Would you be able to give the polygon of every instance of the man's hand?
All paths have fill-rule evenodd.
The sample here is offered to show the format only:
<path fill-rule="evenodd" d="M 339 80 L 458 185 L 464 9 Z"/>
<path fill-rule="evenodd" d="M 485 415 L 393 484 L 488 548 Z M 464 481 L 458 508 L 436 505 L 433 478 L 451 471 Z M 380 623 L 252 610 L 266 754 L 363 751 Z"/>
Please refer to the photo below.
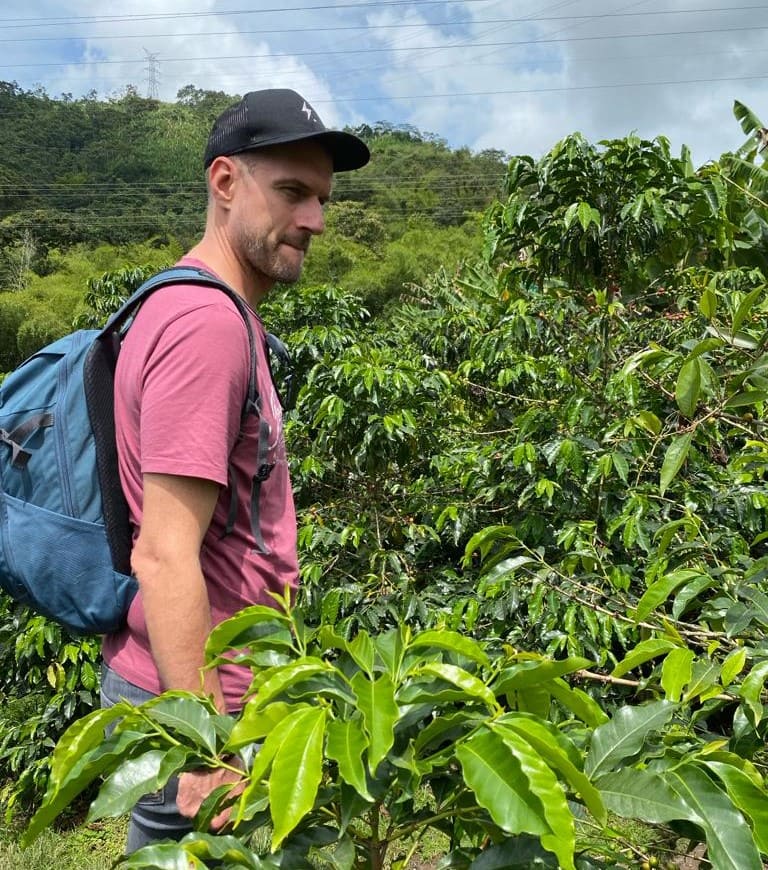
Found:
<path fill-rule="evenodd" d="M 177 798 L 177 806 L 180 813 L 184 816 L 191 818 L 195 816 L 203 802 L 213 790 L 227 783 L 234 783 L 230 793 L 237 796 L 245 789 L 245 783 L 243 777 L 232 770 L 221 768 L 213 770 L 202 769 L 186 772 L 180 775 Z M 230 806 L 213 818 L 210 827 L 217 832 L 229 819 L 231 812 Z"/>

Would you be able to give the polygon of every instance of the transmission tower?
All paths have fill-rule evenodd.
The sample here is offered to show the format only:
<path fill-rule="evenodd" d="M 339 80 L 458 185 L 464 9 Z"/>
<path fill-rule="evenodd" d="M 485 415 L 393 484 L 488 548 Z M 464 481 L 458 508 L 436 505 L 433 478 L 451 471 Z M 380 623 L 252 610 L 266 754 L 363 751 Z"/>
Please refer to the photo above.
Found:
<path fill-rule="evenodd" d="M 158 99 L 159 95 L 159 67 L 158 56 L 144 48 L 145 55 L 146 55 L 148 64 L 145 68 L 147 75 L 147 97 L 151 99 Z"/>

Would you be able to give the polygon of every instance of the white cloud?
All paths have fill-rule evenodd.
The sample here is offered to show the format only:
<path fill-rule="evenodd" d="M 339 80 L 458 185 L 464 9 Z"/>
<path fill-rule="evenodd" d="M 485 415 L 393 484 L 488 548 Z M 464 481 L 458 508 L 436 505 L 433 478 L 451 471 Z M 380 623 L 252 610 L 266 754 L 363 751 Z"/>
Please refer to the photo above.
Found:
<path fill-rule="evenodd" d="M 394 97 L 410 94 L 471 94 L 440 99 L 416 99 L 401 104 L 409 122 L 475 148 L 495 147 L 514 153 L 542 154 L 564 135 L 579 129 L 591 140 L 619 137 L 634 131 L 647 138 L 665 134 L 677 149 L 684 143 L 693 146 L 695 158 L 702 162 L 742 143 L 743 137 L 730 112 L 735 97 L 760 112 L 766 78 L 750 80 L 749 76 L 764 76 L 768 14 L 737 10 L 735 0 L 720 0 L 725 13 L 678 14 L 692 7 L 685 2 L 623 2 L 619 0 L 571 0 L 543 5 L 531 2 L 511 5 L 465 4 L 467 36 L 449 38 L 442 26 L 425 26 L 419 41 L 411 40 L 411 50 L 392 53 L 390 69 L 380 83 Z M 458 42 L 473 42 L 476 47 L 427 52 L 424 46 L 448 45 Z M 485 23 L 493 17 L 533 19 L 506 24 Z M 606 16 L 618 13 L 646 13 L 652 11 L 673 14 Z M 383 14 L 374 19 L 381 24 L 388 20 Z M 542 20 L 546 15 L 564 20 Z M 723 78 L 733 81 L 702 81 Z"/>
<path fill-rule="evenodd" d="M 187 16 L 190 6 L 177 0 L 144 0 L 107 12 L 101 0 L 75 0 L 34 6 L 22 15 L 17 9 L 7 10 L 6 17 L 30 18 L 37 12 L 38 23 L 52 16 L 71 19 L 65 34 L 61 28 L 14 29 L 23 36 L 78 34 L 79 38 L 52 42 L 20 42 L 8 63 L 37 63 L 47 46 L 54 46 L 63 63 L 56 69 L 18 67 L 19 76 L 7 75 L 0 66 L 0 78 L 17 78 L 27 86 L 39 81 L 53 97 L 66 92 L 78 97 L 93 89 L 102 97 L 118 93 L 130 84 L 146 95 L 153 78 L 160 99 L 173 100 L 180 88 L 189 83 L 201 88 L 234 94 L 265 87 L 292 87 L 314 102 L 322 103 L 327 124 L 339 123 L 330 87 L 305 61 L 260 35 L 253 19 L 214 13 L 231 8 L 231 3 L 212 0 L 194 3 L 197 15 Z"/>
<path fill-rule="evenodd" d="M 52 96 L 67 91 L 78 97 L 94 87 L 102 95 L 116 92 L 130 82 L 146 93 L 149 61 L 144 50 L 157 57 L 159 96 L 171 100 L 183 84 L 235 94 L 259 87 L 292 86 L 314 103 L 327 124 L 385 121 L 407 123 L 447 139 L 452 145 L 540 155 L 570 131 L 579 130 L 592 141 L 622 136 L 634 131 L 645 137 L 667 135 L 676 150 L 687 142 L 700 163 L 742 143 L 743 136 L 730 111 L 735 98 L 747 103 L 758 115 L 767 116 L 765 62 L 768 52 L 768 9 L 740 9 L 740 0 L 718 0 L 706 6 L 726 8 L 726 12 L 691 12 L 691 0 L 497 0 L 390 5 L 346 0 L 338 10 L 306 8 L 328 4 L 313 0 L 260 0 L 236 15 L 230 0 L 134 0 L 109 11 L 97 0 L 11 0 L 0 15 L 0 38 L 16 40 L 2 43 L 0 77 L 30 87 L 40 81 Z M 86 24 L 84 16 L 117 16 L 109 21 Z M 50 16 L 71 19 L 65 27 L 50 27 Z M 297 6 L 297 12 L 267 13 L 278 6 Z M 34 68 L 14 65 L 31 63 L 53 64 Z M 90 60 L 88 65 L 56 63 Z"/>

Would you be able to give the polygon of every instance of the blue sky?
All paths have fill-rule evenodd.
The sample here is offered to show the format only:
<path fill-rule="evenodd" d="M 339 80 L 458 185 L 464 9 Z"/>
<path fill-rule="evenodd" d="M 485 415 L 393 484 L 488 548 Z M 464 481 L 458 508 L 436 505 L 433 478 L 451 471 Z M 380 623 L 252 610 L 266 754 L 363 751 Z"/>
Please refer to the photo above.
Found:
<path fill-rule="evenodd" d="M 89 0 L 6 0 L 0 15 L 0 80 L 15 81 L 27 89 L 42 85 L 50 95 L 117 94 L 129 83 L 147 94 L 153 69 L 159 96 L 170 101 L 184 84 L 236 94 L 260 87 L 294 87 L 310 100 L 329 126 L 380 121 L 411 125 L 446 139 L 451 145 L 541 155 L 563 136 L 578 129 L 592 141 L 636 132 L 645 137 L 666 134 L 676 151 L 687 143 L 699 164 L 741 144 L 744 138 L 731 112 L 736 98 L 768 120 L 768 0 L 451 0 L 250 0 L 125 0 L 120 6 Z"/>

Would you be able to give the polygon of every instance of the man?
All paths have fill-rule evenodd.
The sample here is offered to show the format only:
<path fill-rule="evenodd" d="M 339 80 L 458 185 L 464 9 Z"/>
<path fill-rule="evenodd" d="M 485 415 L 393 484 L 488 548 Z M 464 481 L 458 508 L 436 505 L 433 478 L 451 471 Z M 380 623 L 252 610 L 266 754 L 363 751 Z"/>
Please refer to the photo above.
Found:
<path fill-rule="evenodd" d="M 115 379 L 115 413 L 120 473 L 134 528 L 132 567 L 140 588 L 122 630 L 105 638 L 102 704 L 112 705 L 122 697 L 137 704 L 167 689 L 204 690 L 222 711 L 238 711 L 252 674 L 232 664 L 202 673 L 205 641 L 212 627 L 249 604 L 274 604 L 268 593 L 294 588 L 297 582 L 296 522 L 284 448 L 280 404 L 269 373 L 264 328 L 253 310 L 251 320 L 256 339 L 258 384 L 272 472 L 259 488 L 258 531 L 251 530 L 251 483 L 257 469 L 260 420 L 249 421 L 241 434 L 241 414 L 247 393 L 250 359 L 246 326 L 233 301 L 216 288 L 180 285 L 157 290 L 143 305 L 123 343 Z M 323 206 L 330 196 L 333 172 L 361 168 L 370 157 L 366 144 L 351 134 L 326 129 L 309 103 L 294 91 L 279 89 L 249 93 L 215 121 L 204 155 L 209 199 L 204 236 L 179 264 L 201 268 L 225 281 L 254 309 L 275 283 L 297 282 L 310 241 L 324 230 Z M 217 773 L 199 772 L 171 782 L 163 792 L 146 796 L 134 807 L 129 830 L 127 852 L 164 837 L 179 838 L 191 829 L 189 819 L 206 795 L 224 780 Z M 238 516 L 230 531 L 230 476 L 234 475 Z"/>

